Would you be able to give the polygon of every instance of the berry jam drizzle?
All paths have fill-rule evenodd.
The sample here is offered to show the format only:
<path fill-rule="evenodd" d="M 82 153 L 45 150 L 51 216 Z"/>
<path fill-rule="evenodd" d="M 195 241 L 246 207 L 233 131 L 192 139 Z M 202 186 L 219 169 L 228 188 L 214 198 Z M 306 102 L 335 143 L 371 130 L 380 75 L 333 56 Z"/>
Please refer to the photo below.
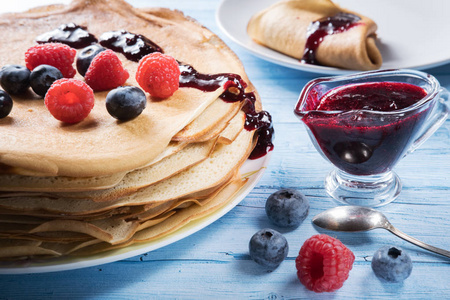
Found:
<path fill-rule="evenodd" d="M 39 35 L 36 39 L 37 43 L 42 44 L 52 42 L 56 42 L 63 43 L 73 48 L 80 49 L 88 46 L 97 42 L 97 38 L 86 30 L 87 28 L 83 26 L 77 25 L 73 23 L 68 23 L 60 26 L 56 29 L 52 31 Z"/>
<path fill-rule="evenodd" d="M 271 116 L 267 111 L 256 112 L 255 106 L 256 98 L 254 92 L 245 93 L 246 84 L 239 75 L 230 73 L 210 74 L 204 74 L 197 72 L 191 65 L 180 64 L 180 87 L 189 87 L 198 89 L 207 92 L 215 91 L 224 84 L 225 92 L 220 95 L 221 99 L 227 102 L 245 101 L 242 109 L 246 115 L 246 119 L 244 128 L 249 131 L 256 130 L 258 135 L 257 143 L 249 157 L 251 159 L 256 159 L 266 155 L 269 151 L 273 150 L 273 145 L 272 141 L 274 132 Z"/>
<path fill-rule="evenodd" d="M 139 34 L 135 34 L 124 30 L 118 31 L 112 31 L 103 33 L 100 37 L 99 43 L 103 46 L 117 52 L 124 54 L 126 58 L 132 61 L 137 62 L 143 57 L 149 54 L 154 52 L 158 52 L 163 53 L 163 50 L 156 44 L 144 36 Z"/>
<path fill-rule="evenodd" d="M 361 18 L 353 14 L 345 13 L 342 12 L 330 17 L 328 17 L 312 22 L 309 26 L 307 30 L 307 38 L 304 53 L 300 62 L 310 64 L 319 64 L 316 59 L 316 52 L 318 47 L 323 40 L 324 37 L 330 35 L 346 31 L 351 28 L 360 24 L 362 24 L 357 22 L 361 20 Z"/>

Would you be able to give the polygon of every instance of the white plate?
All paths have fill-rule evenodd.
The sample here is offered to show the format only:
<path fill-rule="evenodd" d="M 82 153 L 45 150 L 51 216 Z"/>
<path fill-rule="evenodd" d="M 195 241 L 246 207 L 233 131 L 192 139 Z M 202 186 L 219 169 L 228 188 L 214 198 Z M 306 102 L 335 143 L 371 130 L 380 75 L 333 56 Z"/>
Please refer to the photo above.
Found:
<path fill-rule="evenodd" d="M 450 23 L 447 18 L 450 10 L 450 0 L 431 0 L 427 1 L 419 0 L 335 0 L 334 2 L 345 8 L 355 11 L 373 19 L 378 25 L 379 48 L 383 57 L 382 69 L 390 69 L 407 68 L 420 70 L 438 66 L 450 62 Z M 277 52 L 253 42 L 246 32 L 247 24 L 252 15 L 280 0 L 222 0 L 216 13 L 216 19 L 220 28 L 235 42 L 248 50 L 255 55 L 265 60 L 284 66 L 310 72 L 333 75 L 355 72 L 336 68 L 301 64 L 298 60 Z"/>
<path fill-rule="evenodd" d="M 206 227 L 227 213 L 245 198 L 260 180 L 268 164 L 270 158 L 271 152 L 269 154 L 257 160 L 247 160 L 243 165 L 240 170 L 243 177 L 248 177 L 249 179 L 242 189 L 238 192 L 228 204 L 216 211 L 197 220 L 190 222 L 186 225 L 173 233 L 158 239 L 149 242 L 136 244 L 123 248 L 85 257 L 65 257 L 48 260 L 20 262 L 4 262 L 0 263 L 0 274 L 14 274 L 37 273 L 70 270 L 94 266 L 121 260 L 145 253 L 157 249 L 175 242 L 188 236 Z"/>

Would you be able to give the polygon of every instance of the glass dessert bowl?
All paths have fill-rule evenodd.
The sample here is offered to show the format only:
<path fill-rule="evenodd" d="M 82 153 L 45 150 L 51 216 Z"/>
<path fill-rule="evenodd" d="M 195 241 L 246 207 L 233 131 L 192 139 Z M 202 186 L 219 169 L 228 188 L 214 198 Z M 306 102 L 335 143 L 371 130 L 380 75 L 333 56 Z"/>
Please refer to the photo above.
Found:
<path fill-rule="evenodd" d="M 441 126 L 449 114 L 448 101 L 448 93 L 432 75 L 412 70 L 385 70 L 351 75 L 315 79 L 306 84 L 293 111 L 306 126 L 312 142 L 321 155 L 336 167 L 325 179 L 325 188 L 329 195 L 341 203 L 373 207 L 387 204 L 394 200 L 401 192 L 401 180 L 392 170 L 402 157 L 412 152 L 418 147 Z"/>

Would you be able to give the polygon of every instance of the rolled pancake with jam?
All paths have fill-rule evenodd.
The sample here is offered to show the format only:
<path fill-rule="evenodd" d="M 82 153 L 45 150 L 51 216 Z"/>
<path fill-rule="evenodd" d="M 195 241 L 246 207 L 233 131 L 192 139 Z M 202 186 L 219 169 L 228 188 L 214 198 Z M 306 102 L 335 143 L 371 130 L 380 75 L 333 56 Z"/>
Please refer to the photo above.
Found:
<path fill-rule="evenodd" d="M 313 22 L 324 20 L 329 17 L 333 17 L 339 14 L 348 14 L 356 16 L 357 22 L 344 31 L 324 36 L 315 52 L 315 59 L 317 64 L 347 69 L 360 70 L 372 70 L 380 68 L 382 61 L 382 56 L 376 45 L 376 34 L 377 26 L 373 20 L 354 12 L 341 8 L 329 0 L 290 0 L 278 2 L 253 16 L 248 23 L 247 31 L 250 37 L 256 42 L 297 59 L 303 60 L 307 41 L 308 30 Z"/>

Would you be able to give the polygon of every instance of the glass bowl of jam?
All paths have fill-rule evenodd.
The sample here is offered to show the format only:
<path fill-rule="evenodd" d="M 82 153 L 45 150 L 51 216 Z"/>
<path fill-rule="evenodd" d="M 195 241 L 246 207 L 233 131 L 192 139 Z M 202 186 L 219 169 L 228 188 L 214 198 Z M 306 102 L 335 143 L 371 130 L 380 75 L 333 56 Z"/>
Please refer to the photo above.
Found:
<path fill-rule="evenodd" d="M 325 188 L 329 195 L 338 201 L 345 204 L 376 207 L 387 204 L 395 199 L 401 191 L 401 180 L 392 170 L 402 157 L 413 151 L 438 129 L 449 115 L 448 93 L 433 76 L 419 71 L 409 70 L 384 70 L 350 75 L 315 79 L 306 84 L 294 109 L 294 113 L 305 124 L 313 144 L 322 156 L 336 167 L 325 179 Z"/>

